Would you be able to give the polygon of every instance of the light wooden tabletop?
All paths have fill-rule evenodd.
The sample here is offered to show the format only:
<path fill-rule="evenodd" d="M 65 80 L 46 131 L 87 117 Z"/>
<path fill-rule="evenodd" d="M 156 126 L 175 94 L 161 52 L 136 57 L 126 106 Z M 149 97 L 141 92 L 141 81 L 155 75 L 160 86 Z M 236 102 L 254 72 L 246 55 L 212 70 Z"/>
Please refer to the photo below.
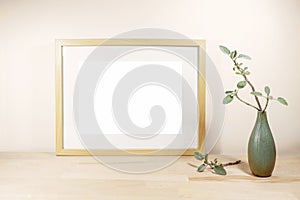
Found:
<path fill-rule="evenodd" d="M 93 157 L 85 156 L 78 157 L 72 156 L 58 157 L 51 153 L 0 153 L 0 199 L 70 199 L 75 200 L 82 199 L 87 200 L 91 199 L 108 200 L 132 200 L 137 199 L 141 200 L 158 199 L 171 200 L 182 199 L 226 199 L 230 200 L 237 199 L 252 199 L 277 200 L 300 199 L 300 157 L 284 157 L 278 158 L 273 176 L 268 178 L 258 178 L 251 175 L 248 166 L 244 157 L 240 157 L 217 156 L 223 161 L 234 161 L 237 159 L 243 159 L 240 165 L 226 167 L 228 175 L 224 176 L 215 175 L 208 171 L 201 173 L 196 172 L 195 168 L 192 167 L 187 163 L 196 164 L 200 163 L 191 156 L 183 156 L 170 166 L 156 172 L 136 175 L 132 174 L 118 172 L 108 168 L 96 161 Z"/>

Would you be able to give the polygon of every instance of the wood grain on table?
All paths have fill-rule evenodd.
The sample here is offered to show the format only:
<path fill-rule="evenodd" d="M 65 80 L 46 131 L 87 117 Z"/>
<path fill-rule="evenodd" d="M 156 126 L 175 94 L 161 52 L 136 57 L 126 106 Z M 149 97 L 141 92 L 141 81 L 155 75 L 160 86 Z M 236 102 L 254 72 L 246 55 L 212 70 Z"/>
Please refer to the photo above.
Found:
<path fill-rule="evenodd" d="M 89 156 L 57 156 L 53 153 L 8 153 L 2 152 L 0 155 L 0 199 L 72 199 L 77 200 L 82 199 L 86 200 L 90 199 L 113 200 L 133 200 L 137 199 L 141 200 L 156 199 L 170 200 L 181 199 L 231 199 L 252 199 L 277 200 L 300 199 L 300 157 L 278 157 L 273 177 L 265 178 L 259 178 L 251 175 L 245 157 L 233 156 L 216 156 L 222 161 L 234 161 L 238 159 L 242 160 L 242 164 L 226 167 L 228 175 L 224 176 L 215 175 L 208 171 L 199 174 L 190 164 L 201 164 L 191 156 L 184 156 L 180 158 L 174 163 L 167 167 L 155 172 L 142 174 L 134 174 L 122 173 L 111 169 Z"/>

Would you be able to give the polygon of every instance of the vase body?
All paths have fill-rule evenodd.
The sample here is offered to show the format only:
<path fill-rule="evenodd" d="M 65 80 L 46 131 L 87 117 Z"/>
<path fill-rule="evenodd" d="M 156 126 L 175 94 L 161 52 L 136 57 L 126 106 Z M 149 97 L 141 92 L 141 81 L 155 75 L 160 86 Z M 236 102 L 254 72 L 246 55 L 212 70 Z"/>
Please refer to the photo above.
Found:
<path fill-rule="evenodd" d="M 251 171 L 255 176 L 263 177 L 267 177 L 271 176 L 275 165 L 276 157 L 276 149 L 274 139 L 270 128 L 268 123 L 267 116 L 266 112 L 259 111 L 257 114 L 257 118 L 249 140 L 248 147 L 248 160 Z"/>

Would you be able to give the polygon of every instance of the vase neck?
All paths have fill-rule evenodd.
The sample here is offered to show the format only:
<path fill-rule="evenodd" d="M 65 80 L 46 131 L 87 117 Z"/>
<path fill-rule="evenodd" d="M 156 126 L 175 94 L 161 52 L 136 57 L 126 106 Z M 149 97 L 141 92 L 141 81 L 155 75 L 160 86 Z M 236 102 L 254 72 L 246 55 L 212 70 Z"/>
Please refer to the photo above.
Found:
<path fill-rule="evenodd" d="M 257 120 L 263 121 L 267 121 L 267 115 L 266 111 L 258 111 L 257 114 Z"/>

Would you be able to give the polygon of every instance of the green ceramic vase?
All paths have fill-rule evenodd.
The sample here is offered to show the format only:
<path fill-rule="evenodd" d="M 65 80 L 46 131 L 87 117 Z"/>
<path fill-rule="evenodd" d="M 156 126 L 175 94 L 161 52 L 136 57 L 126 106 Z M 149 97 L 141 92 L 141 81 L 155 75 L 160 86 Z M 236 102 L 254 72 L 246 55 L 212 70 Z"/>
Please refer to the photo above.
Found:
<path fill-rule="evenodd" d="M 251 134 L 248 145 L 248 159 L 249 165 L 253 175 L 260 177 L 267 177 L 271 176 L 275 165 L 276 157 L 276 149 L 275 144 L 270 127 L 269 126 L 266 112 L 258 111 L 256 122 Z"/>

